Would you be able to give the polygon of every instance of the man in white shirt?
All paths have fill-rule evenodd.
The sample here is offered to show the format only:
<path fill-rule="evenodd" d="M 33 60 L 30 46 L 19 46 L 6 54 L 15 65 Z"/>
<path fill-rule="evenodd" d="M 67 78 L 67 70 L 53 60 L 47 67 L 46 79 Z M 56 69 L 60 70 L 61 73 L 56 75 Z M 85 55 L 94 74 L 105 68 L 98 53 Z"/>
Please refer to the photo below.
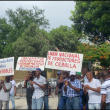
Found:
<path fill-rule="evenodd" d="M 34 91 L 33 93 L 32 100 L 32 109 L 42 109 L 44 96 L 44 91 L 46 87 L 46 79 L 42 76 L 41 75 L 41 70 L 42 69 L 38 68 L 36 70 L 36 78 L 32 81 L 30 81 L 31 84 Z"/>
<path fill-rule="evenodd" d="M 99 80 L 98 79 L 94 79 L 93 76 L 92 72 L 87 72 L 86 74 L 88 81 L 89 82 L 85 83 L 84 88 L 84 94 L 87 94 L 88 92 L 89 99 L 88 103 L 88 107 L 90 110 L 93 109 L 100 109 L 101 107 L 101 97 L 100 90 L 101 84 Z"/>
<path fill-rule="evenodd" d="M 12 85 L 10 81 L 10 77 L 8 76 L 6 76 L 5 79 L 5 81 L 1 80 L 0 87 L 0 109 L 8 109 L 9 98 L 9 94 L 12 87 Z"/>
<path fill-rule="evenodd" d="M 16 95 L 16 89 L 17 91 L 16 87 L 16 83 L 14 79 L 13 81 L 13 76 L 14 75 L 10 76 L 10 82 L 12 83 L 12 87 L 10 91 L 10 94 L 9 94 L 12 104 L 14 110 L 15 108 L 15 102 L 14 98 Z M 9 108 L 9 103 L 8 105 L 8 110 Z"/>
<path fill-rule="evenodd" d="M 101 73 L 102 77 L 105 81 L 101 86 L 101 93 L 102 97 L 101 102 L 101 109 L 109 109 L 110 110 L 110 79 L 109 72 L 108 71 L 104 71 Z"/>

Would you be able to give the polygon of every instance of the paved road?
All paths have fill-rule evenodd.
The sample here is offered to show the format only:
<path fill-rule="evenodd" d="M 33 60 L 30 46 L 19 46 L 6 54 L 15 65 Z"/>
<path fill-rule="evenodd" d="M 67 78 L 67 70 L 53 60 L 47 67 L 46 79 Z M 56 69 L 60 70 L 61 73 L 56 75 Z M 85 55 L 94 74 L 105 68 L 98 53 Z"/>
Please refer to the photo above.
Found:
<path fill-rule="evenodd" d="M 26 98 L 25 97 L 17 98 L 16 96 L 15 101 L 16 110 L 17 109 L 26 109 L 27 107 Z M 54 97 L 50 97 L 49 100 L 49 108 L 52 109 L 57 109 L 58 97 L 56 96 L 57 97 L 52 98 Z M 12 105 L 10 100 L 9 107 L 11 109 L 12 109 Z"/>

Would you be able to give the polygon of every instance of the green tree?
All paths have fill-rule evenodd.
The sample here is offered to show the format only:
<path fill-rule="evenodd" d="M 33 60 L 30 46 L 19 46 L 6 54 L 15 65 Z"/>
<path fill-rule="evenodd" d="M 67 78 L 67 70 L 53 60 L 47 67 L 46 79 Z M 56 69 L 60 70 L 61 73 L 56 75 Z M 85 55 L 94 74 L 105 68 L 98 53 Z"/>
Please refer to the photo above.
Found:
<path fill-rule="evenodd" d="M 45 19 L 44 12 L 44 10 L 40 9 L 39 10 L 37 6 L 34 7 L 33 5 L 33 9 L 28 10 L 26 9 L 21 8 L 23 7 L 18 7 L 14 12 L 12 9 L 8 9 L 6 12 L 6 16 L 7 15 L 9 20 L 8 21 L 11 26 L 13 26 L 15 35 L 14 36 L 13 41 L 16 41 L 17 38 L 21 36 L 25 29 L 29 27 L 28 26 L 32 23 L 33 23 L 40 27 L 44 28 L 48 27 L 49 23 L 47 19 Z"/>
<path fill-rule="evenodd" d="M 73 28 L 79 32 L 79 33 L 83 33 L 81 32 L 84 31 L 84 34 L 88 36 L 89 36 L 89 38 L 92 42 L 97 43 L 103 43 L 107 40 L 109 40 L 110 42 L 110 1 L 104 1 L 106 2 L 100 1 L 78 1 L 76 2 L 75 11 L 71 11 L 72 15 L 70 18 L 71 22 L 72 20 L 74 24 L 73 23 Z"/>
<path fill-rule="evenodd" d="M 37 27 L 36 24 L 31 24 L 24 32 L 21 37 L 18 38 L 13 44 L 14 52 L 16 57 L 21 56 L 35 56 L 33 57 L 39 56 L 37 57 L 42 56 L 42 57 L 45 56 L 45 58 L 50 47 L 49 45 L 49 41 L 47 40 L 48 38 L 48 33 L 42 29 L 39 29 L 38 25 Z"/>
<path fill-rule="evenodd" d="M 83 55 L 83 59 L 84 63 L 88 63 L 88 61 L 92 61 L 93 62 L 97 60 L 100 62 L 101 62 L 101 66 L 109 67 L 110 65 L 110 61 L 109 63 L 110 57 L 110 43 L 106 43 L 96 46 L 98 45 L 92 45 L 84 43 L 81 43 L 78 47 L 78 53 L 82 53 Z"/>
<path fill-rule="evenodd" d="M 77 35 L 75 31 L 72 29 L 66 26 L 61 26 L 55 29 L 52 29 L 49 34 L 49 38 L 51 45 L 58 47 L 58 48 L 60 51 L 69 52 L 73 52 L 77 50 L 78 38 L 75 36 Z"/>

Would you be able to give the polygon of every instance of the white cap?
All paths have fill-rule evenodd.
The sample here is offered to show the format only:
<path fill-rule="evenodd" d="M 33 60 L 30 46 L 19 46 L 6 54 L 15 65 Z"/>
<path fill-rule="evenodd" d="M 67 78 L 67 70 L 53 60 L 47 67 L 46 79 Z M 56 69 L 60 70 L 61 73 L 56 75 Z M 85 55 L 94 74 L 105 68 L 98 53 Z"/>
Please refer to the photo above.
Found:
<path fill-rule="evenodd" d="M 75 71 L 71 71 L 70 73 L 70 77 L 72 75 L 76 75 L 76 72 Z"/>

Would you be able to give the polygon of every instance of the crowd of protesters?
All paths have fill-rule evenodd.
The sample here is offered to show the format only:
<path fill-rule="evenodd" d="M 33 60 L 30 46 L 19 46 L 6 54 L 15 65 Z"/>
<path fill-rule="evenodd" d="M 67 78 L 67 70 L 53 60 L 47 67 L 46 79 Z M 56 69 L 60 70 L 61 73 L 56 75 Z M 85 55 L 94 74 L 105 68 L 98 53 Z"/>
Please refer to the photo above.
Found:
<path fill-rule="evenodd" d="M 55 92 L 58 96 L 58 104 L 57 109 L 79 109 L 83 110 L 88 109 L 110 109 L 110 71 L 104 70 L 100 73 L 97 73 L 95 76 L 95 73 L 90 71 L 89 70 L 88 68 L 84 68 L 82 72 L 68 71 L 58 71 L 57 73 L 58 77 L 57 84 Z M 49 109 L 49 102 L 48 98 L 51 93 L 51 87 L 47 79 L 46 73 L 45 72 L 41 72 L 41 70 L 42 69 L 38 68 L 34 72 L 30 71 L 28 72 L 28 76 L 25 77 L 24 87 L 26 88 L 26 93 L 27 109 L 42 109 L 42 108 L 44 104 L 44 109 Z M 15 105 L 14 96 L 16 96 L 16 84 L 14 80 L 13 81 L 13 76 L 6 76 L 5 79 L 5 81 L 1 80 L 0 83 L 0 109 L 9 109 L 9 101 L 11 98 L 13 109 L 15 109 Z"/>

